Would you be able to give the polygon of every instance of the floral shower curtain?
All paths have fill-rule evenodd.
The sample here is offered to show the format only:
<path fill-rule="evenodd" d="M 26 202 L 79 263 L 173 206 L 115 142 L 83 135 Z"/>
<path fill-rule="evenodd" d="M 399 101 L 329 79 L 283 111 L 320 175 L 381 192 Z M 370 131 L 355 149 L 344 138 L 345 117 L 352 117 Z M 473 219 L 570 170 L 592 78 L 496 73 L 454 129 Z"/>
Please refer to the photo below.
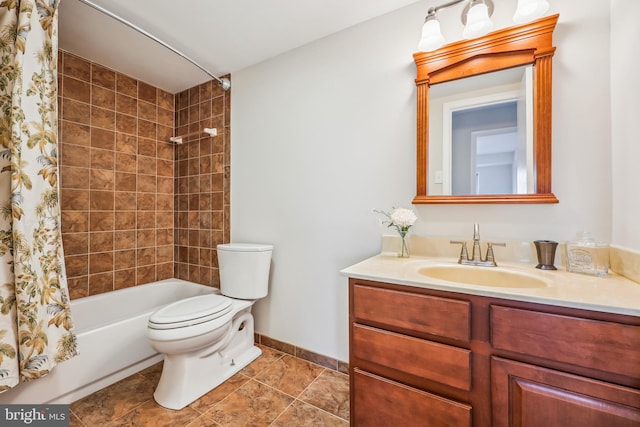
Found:
<path fill-rule="evenodd" d="M 20 381 L 32 380 L 47 374 L 57 364 L 78 354 L 71 318 L 62 249 L 57 164 L 57 15 L 59 0 L 0 0 L 0 162 L 0 392 L 12 387 Z"/>

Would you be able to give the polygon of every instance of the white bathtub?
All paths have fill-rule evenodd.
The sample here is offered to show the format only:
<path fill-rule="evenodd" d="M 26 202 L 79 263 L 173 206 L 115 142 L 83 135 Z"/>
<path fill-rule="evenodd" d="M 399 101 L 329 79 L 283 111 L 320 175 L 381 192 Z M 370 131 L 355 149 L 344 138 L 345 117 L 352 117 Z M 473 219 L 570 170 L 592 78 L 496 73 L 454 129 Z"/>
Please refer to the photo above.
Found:
<path fill-rule="evenodd" d="M 215 292 L 213 288 L 177 279 L 168 279 L 161 281 L 79 299 L 71 301 L 71 310 L 78 341 L 79 355 L 56 366 L 48 376 L 36 380 L 19 384 L 12 389 L 0 394 L 0 404 L 15 403 L 20 404 L 70 403 L 133 374 L 162 360 L 162 355 L 154 351 L 147 342 L 146 336 L 147 322 L 150 314 L 162 306 L 180 299 Z"/>

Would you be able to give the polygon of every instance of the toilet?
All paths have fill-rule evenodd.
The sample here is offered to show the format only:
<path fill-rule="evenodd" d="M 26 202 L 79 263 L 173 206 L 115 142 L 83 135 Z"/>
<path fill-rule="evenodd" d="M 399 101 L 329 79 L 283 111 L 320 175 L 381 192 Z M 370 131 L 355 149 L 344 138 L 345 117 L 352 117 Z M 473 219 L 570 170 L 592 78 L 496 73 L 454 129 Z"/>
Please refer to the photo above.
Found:
<path fill-rule="evenodd" d="M 265 244 L 231 243 L 217 245 L 218 260 L 220 276 L 220 294 L 214 293 L 184 299 L 165 306 L 152 314 L 148 322 L 147 337 L 151 346 L 157 351 L 165 354 L 162 373 L 154 395 L 156 402 L 164 407 L 176 410 L 181 409 L 216 387 L 261 355 L 261 351 L 254 343 L 254 321 L 251 310 L 254 301 L 267 295 L 271 257 L 273 246 Z"/>

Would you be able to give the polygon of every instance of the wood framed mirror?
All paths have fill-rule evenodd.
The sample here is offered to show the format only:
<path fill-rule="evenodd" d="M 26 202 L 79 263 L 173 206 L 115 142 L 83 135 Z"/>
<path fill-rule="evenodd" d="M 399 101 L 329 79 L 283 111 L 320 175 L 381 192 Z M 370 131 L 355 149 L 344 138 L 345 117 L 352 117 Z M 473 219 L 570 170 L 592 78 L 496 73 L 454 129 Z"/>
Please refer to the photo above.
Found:
<path fill-rule="evenodd" d="M 558 203 L 551 189 L 552 115 L 552 59 L 556 49 L 552 44 L 552 37 L 559 15 L 555 14 L 526 24 L 496 31 L 475 39 L 451 43 L 434 51 L 413 54 L 417 70 L 416 84 L 417 88 L 417 193 L 412 204 L 453 203 Z M 454 108 L 443 109 L 443 123 L 435 122 L 436 114 L 430 114 L 430 104 L 436 104 L 435 98 L 430 100 L 430 94 L 446 85 L 466 88 L 471 80 L 492 79 L 499 82 L 507 81 L 502 73 L 513 71 L 522 76 L 529 75 L 529 114 L 519 114 L 526 108 L 518 106 L 518 121 L 526 124 L 526 130 L 518 130 L 511 148 L 505 148 L 510 154 L 498 153 L 502 158 L 511 157 L 511 164 L 506 167 L 496 154 L 498 147 L 506 144 L 491 142 L 484 137 L 493 132 L 486 129 L 461 132 L 446 130 L 450 134 L 464 133 L 464 150 L 478 150 L 478 154 L 466 155 L 465 160 L 453 161 L 451 153 L 459 149 L 441 148 L 439 153 L 448 152 L 441 161 L 445 167 L 438 169 L 430 166 L 430 156 L 435 159 L 436 145 L 445 139 L 440 136 L 430 136 L 430 131 L 438 127 L 445 129 L 454 119 L 446 119 Z M 485 161 L 503 164 L 500 170 L 513 175 L 496 175 L 498 170 L 479 169 L 480 157 L 487 158 L 487 153 L 492 153 L 494 160 Z M 464 171 L 461 178 L 442 176 L 443 173 L 454 173 L 451 164 L 464 164 Z M 493 175 L 500 184 L 507 183 L 513 190 L 502 193 L 499 186 L 485 185 Z M 465 183 L 467 189 L 449 191 L 448 179 Z M 517 150 L 528 150 L 529 159 L 517 159 Z M 492 95 L 486 105 L 505 104 Z M 504 133 L 512 127 L 502 124 L 494 126 Z M 467 105 L 464 109 L 467 116 L 477 113 Z M 521 96 L 517 104 L 528 105 Z M 528 161 L 528 177 L 524 172 Z M 457 100 L 446 105 L 458 105 Z M 473 99 L 487 99 L 484 95 Z M 430 116 L 434 116 L 434 122 L 430 123 Z M 469 135 L 474 135 L 472 144 Z M 479 93 L 487 94 L 483 88 Z M 469 163 L 473 169 L 468 171 Z M 520 149 L 515 144 L 525 147 Z M 501 89 L 501 93 L 509 92 Z"/>

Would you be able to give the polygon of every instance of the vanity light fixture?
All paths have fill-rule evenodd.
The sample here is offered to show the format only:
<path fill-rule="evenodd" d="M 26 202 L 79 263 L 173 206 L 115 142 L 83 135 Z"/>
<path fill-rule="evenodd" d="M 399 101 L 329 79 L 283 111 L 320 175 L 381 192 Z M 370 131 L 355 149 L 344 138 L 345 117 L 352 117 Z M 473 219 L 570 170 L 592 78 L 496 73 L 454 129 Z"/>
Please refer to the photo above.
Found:
<path fill-rule="evenodd" d="M 468 39 L 478 37 L 487 33 L 493 29 L 493 24 L 490 19 L 493 9 L 493 4 L 492 0 L 453 0 L 444 4 L 429 8 L 422 31 L 421 39 L 419 43 L 418 50 L 427 52 L 437 49 L 446 43 L 442 34 L 439 22 L 437 16 L 438 11 L 464 2 L 468 3 L 464 9 L 461 16 L 462 23 L 466 26 L 463 31 L 463 37 Z"/>
<path fill-rule="evenodd" d="M 467 1 L 467 4 L 462 12 L 461 18 L 462 22 L 465 26 L 462 34 L 465 39 L 471 39 L 485 35 L 493 29 L 493 24 L 490 18 L 493 12 L 494 5 L 492 0 L 453 0 L 444 4 L 429 8 L 422 30 L 421 39 L 418 46 L 418 50 L 424 52 L 434 51 L 445 44 L 445 40 L 441 30 L 437 15 L 438 11 Z M 549 4 L 547 0 L 518 0 L 517 9 L 513 18 L 514 22 L 519 24 L 531 21 L 541 17 L 546 13 L 549 8 Z"/>

